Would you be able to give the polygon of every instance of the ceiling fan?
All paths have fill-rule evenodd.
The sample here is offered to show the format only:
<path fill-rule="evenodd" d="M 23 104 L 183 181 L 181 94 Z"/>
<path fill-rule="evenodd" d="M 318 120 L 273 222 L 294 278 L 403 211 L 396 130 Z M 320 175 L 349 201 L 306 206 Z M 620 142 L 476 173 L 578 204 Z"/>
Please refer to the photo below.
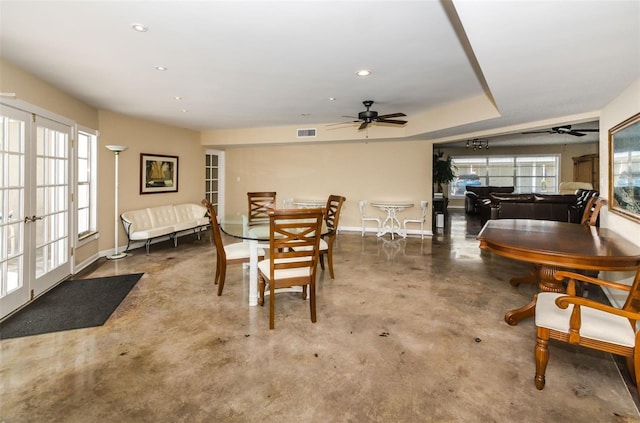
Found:
<path fill-rule="evenodd" d="M 399 120 L 391 119 L 389 118 L 402 117 L 407 116 L 403 113 L 394 113 L 382 115 L 378 115 L 377 111 L 370 110 L 370 107 L 373 105 L 374 101 L 370 100 L 366 100 L 362 102 L 366 109 L 366 110 L 359 113 L 357 117 L 358 120 L 352 122 L 362 122 L 358 129 L 359 130 L 365 129 L 368 125 L 375 122 L 380 123 L 385 123 L 392 124 L 403 125 L 408 122 L 404 120 Z M 349 118 L 355 118 L 355 116 L 342 116 Z"/>
<path fill-rule="evenodd" d="M 587 135 L 582 132 L 599 132 L 599 129 L 584 129 L 572 130 L 572 125 L 562 125 L 564 126 L 553 127 L 549 130 L 539 131 L 534 131 L 524 132 L 521 134 L 537 134 L 541 133 L 556 134 L 566 134 L 580 137 Z"/>

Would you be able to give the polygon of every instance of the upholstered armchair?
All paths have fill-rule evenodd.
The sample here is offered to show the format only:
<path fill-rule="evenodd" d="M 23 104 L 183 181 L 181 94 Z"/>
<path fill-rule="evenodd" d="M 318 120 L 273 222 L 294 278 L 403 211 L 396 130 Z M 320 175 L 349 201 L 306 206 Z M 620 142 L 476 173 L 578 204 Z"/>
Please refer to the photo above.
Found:
<path fill-rule="evenodd" d="M 637 322 L 640 318 L 640 270 L 638 268 L 632 286 L 565 271 L 558 271 L 555 276 L 558 280 L 568 279 L 566 293 L 542 292 L 538 294 L 535 310 L 535 322 L 537 333 L 537 340 L 534 352 L 536 365 L 535 382 L 537 389 L 543 389 L 545 385 L 545 374 L 549 356 L 549 339 L 607 352 L 626 357 L 627 366 L 636 385 L 639 379 L 640 363 L 639 344 L 640 332 L 637 333 Z M 621 309 L 609 305 L 576 295 L 576 285 L 577 281 L 595 284 L 628 292 L 628 296 L 625 303 Z"/>

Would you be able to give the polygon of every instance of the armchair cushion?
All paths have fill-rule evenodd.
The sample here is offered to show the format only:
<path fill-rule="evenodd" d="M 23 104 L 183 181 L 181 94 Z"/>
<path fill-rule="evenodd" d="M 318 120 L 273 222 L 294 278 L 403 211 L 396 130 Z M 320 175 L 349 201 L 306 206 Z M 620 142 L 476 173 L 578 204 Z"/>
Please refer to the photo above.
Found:
<path fill-rule="evenodd" d="M 630 323 L 629 319 L 599 310 L 584 306 L 580 306 L 581 318 L 580 336 L 591 339 L 634 348 L 635 344 L 635 333 Z M 542 292 L 538 294 L 535 315 L 535 324 L 539 327 L 543 327 L 565 333 L 569 332 L 571 312 L 574 306 L 570 305 L 566 309 L 562 309 L 556 305 L 556 299 L 567 295 L 562 293 Z"/>

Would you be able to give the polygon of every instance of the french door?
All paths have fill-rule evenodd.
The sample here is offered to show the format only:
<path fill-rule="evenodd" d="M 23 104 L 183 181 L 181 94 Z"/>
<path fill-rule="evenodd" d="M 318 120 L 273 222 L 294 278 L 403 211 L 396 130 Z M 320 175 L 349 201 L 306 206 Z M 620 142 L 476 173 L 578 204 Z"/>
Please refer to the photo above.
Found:
<path fill-rule="evenodd" d="M 0 319 L 50 288 L 71 274 L 70 246 L 71 210 L 70 180 L 71 170 L 70 154 L 71 150 L 72 126 L 5 105 L 0 105 Z"/>
<path fill-rule="evenodd" d="M 213 150 L 205 150 L 205 197 L 214 207 L 218 216 L 223 216 L 225 211 L 224 204 L 224 164 L 225 160 L 223 151 Z"/>

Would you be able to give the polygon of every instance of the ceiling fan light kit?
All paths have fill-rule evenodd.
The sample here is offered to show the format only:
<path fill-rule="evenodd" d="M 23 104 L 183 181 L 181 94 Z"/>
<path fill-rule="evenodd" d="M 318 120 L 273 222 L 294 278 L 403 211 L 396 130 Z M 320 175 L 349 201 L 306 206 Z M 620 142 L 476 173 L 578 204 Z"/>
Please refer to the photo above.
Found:
<path fill-rule="evenodd" d="M 366 129 L 369 124 L 374 123 L 381 123 L 399 125 L 403 125 L 408 122 L 404 120 L 400 120 L 392 119 L 390 118 L 401 117 L 407 116 L 403 113 L 394 113 L 383 115 L 379 115 L 377 111 L 370 110 L 371 106 L 373 105 L 374 101 L 370 100 L 366 100 L 362 102 L 366 109 L 365 111 L 359 112 L 357 119 L 359 119 L 352 122 L 354 123 L 361 122 L 358 130 Z M 343 116 L 346 117 L 351 117 L 349 116 Z"/>

